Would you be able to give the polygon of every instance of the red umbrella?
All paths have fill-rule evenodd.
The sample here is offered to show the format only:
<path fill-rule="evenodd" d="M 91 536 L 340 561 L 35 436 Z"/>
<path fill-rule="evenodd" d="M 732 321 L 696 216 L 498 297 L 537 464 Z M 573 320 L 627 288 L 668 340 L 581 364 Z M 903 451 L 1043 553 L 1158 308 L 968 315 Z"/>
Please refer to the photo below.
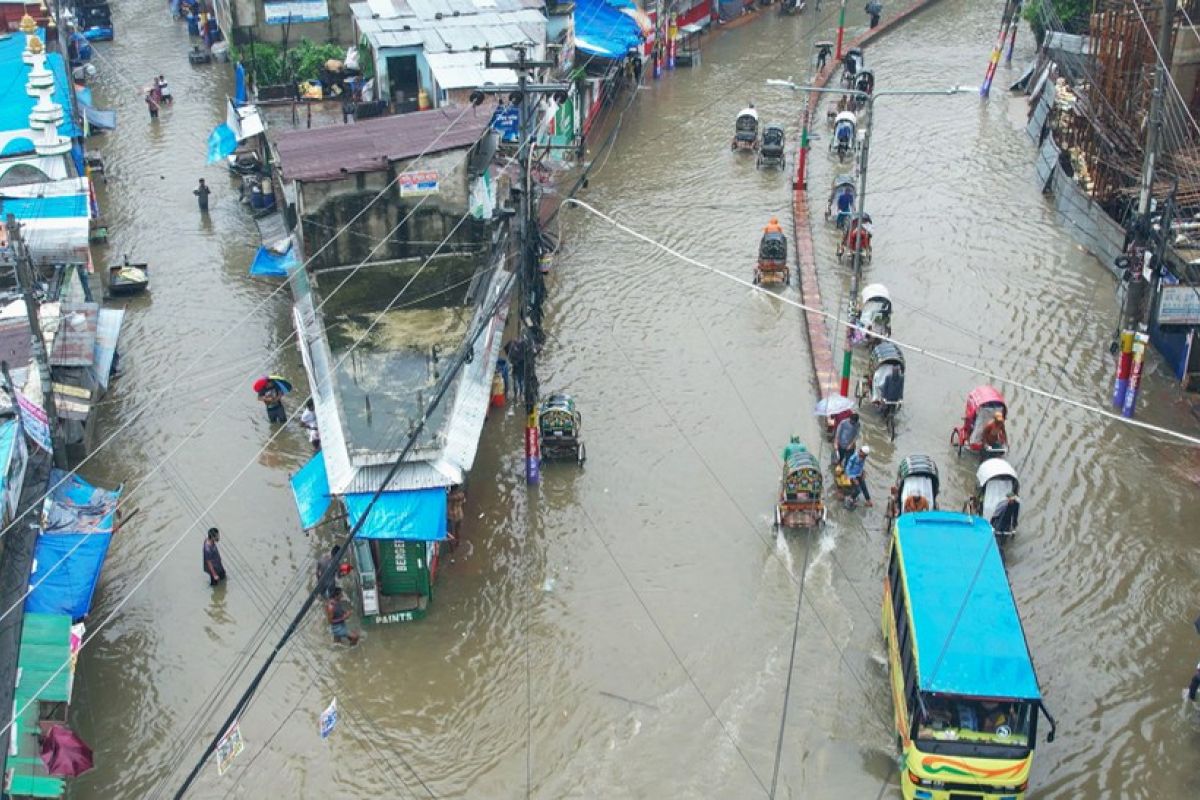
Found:
<path fill-rule="evenodd" d="M 65 726 L 53 725 L 42 737 L 41 759 L 51 775 L 74 777 L 89 771 L 94 766 L 92 750 L 78 735 Z"/>
<path fill-rule="evenodd" d="M 257 393 L 261 393 L 269 387 L 271 380 L 266 375 L 255 380 L 252 386 L 253 391 Z"/>

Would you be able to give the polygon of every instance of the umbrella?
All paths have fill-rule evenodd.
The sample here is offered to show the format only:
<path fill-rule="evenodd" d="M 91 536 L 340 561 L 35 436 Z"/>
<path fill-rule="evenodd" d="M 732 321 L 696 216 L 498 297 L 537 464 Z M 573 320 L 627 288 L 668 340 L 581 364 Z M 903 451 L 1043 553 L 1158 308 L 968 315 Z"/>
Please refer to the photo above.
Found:
<path fill-rule="evenodd" d="M 273 385 L 276 390 L 283 394 L 291 392 L 294 388 L 291 382 L 282 376 L 278 375 L 269 375 L 260 377 L 253 382 L 252 388 L 256 393 L 261 394 Z"/>
<path fill-rule="evenodd" d="M 819 401 L 814 407 L 813 414 L 816 416 L 835 416 L 855 407 L 855 401 L 841 395 L 834 394 L 826 397 Z"/>
<path fill-rule="evenodd" d="M 70 777 L 78 776 L 90 770 L 94 766 L 92 750 L 78 735 L 63 725 L 54 725 L 42 736 L 41 759 L 51 775 Z"/>

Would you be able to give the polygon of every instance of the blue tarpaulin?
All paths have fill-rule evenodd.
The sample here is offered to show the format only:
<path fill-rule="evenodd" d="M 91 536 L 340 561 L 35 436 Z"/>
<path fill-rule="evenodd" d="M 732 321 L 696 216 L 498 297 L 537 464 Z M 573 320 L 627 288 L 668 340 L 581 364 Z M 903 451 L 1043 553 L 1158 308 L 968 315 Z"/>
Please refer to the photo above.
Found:
<path fill-rule="evenodd" d="M 235 88 L 234 105 L 238 107 L 245 105 L 247 102 L 247 94 L 245 69 L 240 61 L 235 65 Z"/>
<path fill-rule="evenodd" d="M 398 539 L 414 541 L 443 541 L 447 534 L 447 492 L 444 486 L 417 490 L 384 492 L 372 508 L 356 537 L 366 539 Z M 352 526 L 356 524 L 365 511 L 374 493 L 350 493 L 343 496 Z"/>
<path fill-rule="evenodd" d="M 232 154 L 237 148 L 237 137 L 235 131 L 226 124 L 222 123 L 214 128 L 208 139 L 207 150 L 207 159 L 210 164 L 221 160 Z"/>
<path fill-rule="evenodd" d="M 82 479 L 56 469 L 51 472 L 50 485 L 58 485 L 44 503 L 45 526 L 35 545 L 34 567 L 30 577 L 31 592 L 26 600 L 26 611 L 30 613 L 48 613 L 70 615 L 74 620 L 85 616 L 90 610 L 95 589 L 111 541 L 120 489 L 111 491 L 94 487 Z"/>
<path fill-rule="evenodd" d="M 0 217 L 11 213 L 19 219 L 51 219 L 89 217 L 88 196 L 81 193 L 76 194 L 36 197 L 0 197 Z"/>
<path fill-rule="evenodd" d="M 290 480 L 302 528 L 307 529 L 316 525 L 324 516 L 331 503 L 327 471 L 323 453 L 317 452 Z"/>
<path fill-rule="evenodd" d="M 643 39 L 637 23 L 632 17 L 611 6 L 603 0 L 576 0 L 574 13 L 576 49 L 588 55 L 616 59 L 624 58 L 631 48 L 636 48 Z"/>
<path fill-rule="evenodd" d="M 271 248 L 264 246 L 260 247 L 250 268 L 250 275 L 266 277 L 287 277 L 288 273 L 299 263 L 290 241 L 287 248 L 282 254 Z"/>

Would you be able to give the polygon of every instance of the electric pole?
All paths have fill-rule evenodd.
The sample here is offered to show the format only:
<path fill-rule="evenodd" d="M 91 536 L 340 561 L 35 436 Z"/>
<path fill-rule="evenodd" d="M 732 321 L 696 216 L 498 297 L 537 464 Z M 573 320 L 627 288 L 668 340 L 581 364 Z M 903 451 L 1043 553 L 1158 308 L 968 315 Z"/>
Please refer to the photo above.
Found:
<path fill-rule="evenodd" d="M 1127 418 L 1133 416 L 1152 307 L 1163 260 L 1152 258 L 1148 250 L 1153 232 L 1150 219 L 1153 188 L 1162 140 L 1164 98 L 1176 6 L 1176 0 L 1164 0 L 1157 43 L 1158 58 L 1150 107 L 1137 210 L 1126 256 L 1118 261 L 1127 263 L 1125 289 L 1112 351 L 1119 354 L 1113 402 Z M 1165 241 L 1170 223 L 1170 210 L 1164 218 L 1162 235 Z M 1165 255 L 1165 242 L 1158 249 Z"/>
<path fill-rule="evenodd" d="M 565 101 L 571 88 L 570 83 L 551 83 L 531 82 L 531 75 L 537 70 L 557 68 L 557 61 L 532 61 L 527 56 L 532 44 L 518 44 L 503 48 L 517 52 L 517 62 L 492 62 L 492 47 L 485 48 L 485 68 L 515 69 L 519 75 L 516 85 L 486 85 L 472 93 L 471 101 L 478 106 L 487 94 L 507 94 L 519 111 L 519 135 L 517 160 L 520 170 L 520 187 L 517 191 L 519 250 L 517 270 L 518 312 L 516 347 L 521 355 L 519 384 L 522 388 L 527 420 L 525 432 L 525 474 L 528 485 L 537 484 L 540 476 L 540 464 L 537 415 L 538 383 L 536 375 L 536 356 L 542 341 L 542 303 L 545 292 L 544 282 L 539 268 L 542 242 L 539 218 L 540 195 L 535 189 L 532 173 L 536 143 L 535 96 L 551 95 L 560 103 Z"/>

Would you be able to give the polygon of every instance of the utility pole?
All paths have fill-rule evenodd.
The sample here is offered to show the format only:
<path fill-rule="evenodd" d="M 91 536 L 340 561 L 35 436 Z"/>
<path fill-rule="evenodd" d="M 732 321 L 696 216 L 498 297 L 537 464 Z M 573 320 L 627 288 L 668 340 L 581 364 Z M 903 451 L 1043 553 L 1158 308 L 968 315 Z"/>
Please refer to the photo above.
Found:
<path fill-rule="evenodd" d="M 20 226 L 13 214 L 8 214 L 6 221 L 8 241 L 14 255 L 16 283 L 23 296 L 31 335 L 31 351 L 38 370 L 42 395 L 42 406 L 47 418 L 53 444 L 52 450 L 56 467 L 66 468 L 65 452 L 59 440 L 59 426 L 53 396 L 53 385 L 48 355 L 38 313 L 39 304 L 33 293 L 33 270 L 31 257 L 22 237 Z"/>
<path fill-rule="evenodd" d="M 479 105 L 486 94 L 509 94 L 509 99 L 519 107 L 519 137 L 517 159 L 521 173 L 518 205 L 519 256 L 517 270 L 518 314 L 516 346 L 521 350 L 522 385 L 527 419 L 525 434 L 525 475 L 528 485 L 537 484 L 540 478 L 540 460 L 538 440 L 536 354 L 541 339 L 542 303 L 545 291 L 544 282 L 539 268 L 541 241 L 539 201 L 532 175 L 536 128 L 534 118 L 536 106 L 531 97 L 549 94 L 561 103 L 565 101 L 571 88 L 570 83 L 531 83 L 530 76 L 534 70 L 557 68 L 557 62 L 528 60 L 528 50 L 533 45 L 521 44 L 504 48 L 516 51 L 517 62 L 492 63 L 492 47 L 485 48 L 485 68 L 516 69 L 519 82 L 515 85 L 487 85 L 472 92 L 471 101 Z"/>
<path fill-rule="evenodd" d="M 1127 280 L 1117 328 L 1118 343 L 1114 341 L 1113 352 L 1120 350 L 1117 366 L 1117 378 L 1113 401 L 1125 416 L 1132 417 L 1135 407 L 1137 388 L 1133 373 L 1137 372 L 1140 383 L 1141 361 L 1144 355 L 1150 312 L 1162 262 L 1153 263 L 1147 251 L 1152 233 L 1150 218 L 1153 188 L 1162 140 L 1164 97 L 1176 5 L 1176 0 L 1164 0 L 1157 43 L 1159 56 L 1151 100 L 1136 217 L 1132 224 L 1133 232 L 1127 251 Z M 1170 220 L 1164 218 L 1164 238 Z M 1125 346 L 1132 341 L 1132 347 Z"/>
<path fill-rule="evenodd" d="M 849 223 L 862 225 L 865 212 L 870 141 L 874 115 L 874 101 L 880 97 L 891 96 L 946 96 L 976 92 L 973 88 L 956 86 L 945 89 L 883 90 L 869 94 L 860 91 L 798 85 L 785 80 L 767 79 L 767 85 L 786 86 L 795 91 L 856 97 L 863 100 L 868 111 L 858 163 L 858 189 L 855 201 L 856 206 Z M 852 279 L 850 296 L 848 302 L 849 319 L 853 320 L 858 310 L 862 265 L 861 247 L 852 254 Z M 852 361 L 853 325 L 846 325 L 846 332 L 839 393 L 848 398 Z"/>

